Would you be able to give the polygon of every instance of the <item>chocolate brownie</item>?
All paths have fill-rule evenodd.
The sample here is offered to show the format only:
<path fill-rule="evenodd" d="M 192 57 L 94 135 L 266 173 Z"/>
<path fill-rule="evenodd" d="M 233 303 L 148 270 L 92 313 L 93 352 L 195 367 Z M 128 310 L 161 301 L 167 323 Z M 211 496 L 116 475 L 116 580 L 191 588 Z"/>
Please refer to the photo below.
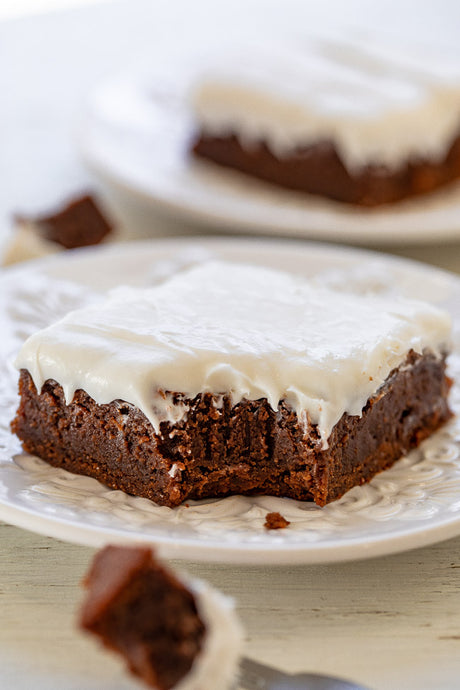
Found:
<path fill-rule="evenodd" d="M 392 373 L 365 406 L 361 416 L 344 414 L 332 430 L 325 449 L 322 445 L 317 426 L 310 424 L 306 431 L 291 407 L 282 401 L 274 411 L 266 399 L 244 400 L 233 406 L 227 395 L 219 406 L 211 393 L 200 394 L 192 400 L 184 400 L 180 393 L 171 394 L 174 400 L 189 405 L 187 417 L 175 423 L 161 422 L 159 434 L 140 410 L 120 400 L 100 405 L 81 389 L 77 391 L 71 403 L 67 405 L 60 385 L 49 380 L 38 393 L 29 372 L 22 370 L 20 378 L 20 404 L 12 428 L 22 441 L 24 450 L 37 455 L 52 465 L 96 478 L 108 486 L 151 499 L 162 505 L 176 506 L 188 498 L 198 499 L 236 494 L 265 494 L 314 501 L 321 506 L 339 498 L 351 488 L 371 480 L 374 475 L 390 466 L 448 420 L 451 416 L 447 400 L 450 381 L 445 377 L 445 361 L 429 354 L 419 355 L 412 351 L 402 365 Z"/>
<path fill-rule="evenodd" d="M 205 636 L 205 624 L 199 615 L 193 593 L 169 570 L 162 566 L 148 548 L 108 546 L 97 554 L 84 583 L 87 590 L 86 598 L 80 614 L 80 626 L 99 637 L 105 646 L 124 656 L 132 673 L 157 690 L 170 690 L 189 673 L 195 660 L 202 650 Z"/>
<path fill-rule="evenodd" d="M 275 155 L 266 142 L 260 141 L 249 146 L 243 144 L 235 134 L 217 137 L 201 133 L 192 144 L 192 150 L 195 155 L 225 167 L 231 168 L 284 188 L 321 196 L 337 201 L 367 207 L 377 206 L 398 201 L 433 191 L 450 183 L 460 177 L 460 137 L 456 136 L 441 158 L 431 160 L 422 156 L 413 157 L 404 161 L 395 169 L 381 164 L 368 164 L 356 171 L 348 169 L 332 141 L 324 141 L 297 149 L 282 157 Z"/>
<path fill-rule="evenodd" d="M 72 200 L 56 212 L 36 217 L 17 215 L 15 220 L 19 226 L 33 227 L 41 238 L 58 244 L 66 249 L 70 249 L 98 244 L 114 229 L 111 225 L 92 196 L 85 194 Z"/>
<path fill-rule="evenodd" d="M 377 33 L 352 38 L 343 33 L 339 36 L 310 36 L 299 42 L 296 38 L 238 47 L 238 53 L 214 56 L 190 90 L 195 133 L 191 146 L 194 155 L 282 187 L 350 204 L 369 207 L 392 203 L 441 188 L 460 177 L 460 71 L 454 61 L 442 52 L 385 40 Z"/>
<path fill-rule="evenodd" d="M 94 477 L 111 487 L 149 498 L 163 505 L 175 506 L 188 498 L 219 497 L 237 493 L 285 496 L 325 505 L 392 464 L 449 418 L 445 356 L 450 343 L 451 322 L 448 314 L 428 304 L 393 297 L 355 295 L 322 288 L 298 276 L 263 267 L 212 261 L 186 269 L 153 288 L 119 288 L 101 300 L 67 314 L 63 319 L 32 335 L 23 345 L 16 361 L 20 374 L 20 405 L 12 427 L 26 449 L 54 465 Z"/>
<path fill-rule="evenodd" d="M 123 656 L 131 672 L 150 686 L 160 690 L 170 690 L 176 686 L 190 690 L 201 690 L 208 687 L 214 690 L 227 690 L 233 686 L 243 639 L 243 631 L 235 613 L 233 601 L 204 582 L 176 574 L 156 557 L 149 548 L 141 546 L 112 546 L 106 547 L 97 553 L 85 581 L 87 592 L 80 615 L 80 625 L 82 629 L 96 635 L 105 646 Z"/>

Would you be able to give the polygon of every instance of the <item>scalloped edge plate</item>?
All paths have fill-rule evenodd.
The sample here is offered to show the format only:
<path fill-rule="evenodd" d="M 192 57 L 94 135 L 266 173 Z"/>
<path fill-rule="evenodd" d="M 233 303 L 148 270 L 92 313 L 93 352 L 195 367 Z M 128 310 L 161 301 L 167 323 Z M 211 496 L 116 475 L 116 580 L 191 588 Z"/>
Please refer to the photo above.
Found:
<path fill-rule="evenodd" d="M 23 337 L 73 305 L 65 289 L 50 290 L 50 280 L 68 281 L 101 291 L 121 282 L 138 285 L 151 284 L 157 276 L 211 256 L 266 265 L 305 274 L 339 289 L 383 291 L 395 290 L 408 296 L 418 296 L 447 307 L 453 315 L 455 348 L 451 366 L 460 381 L 459 331 L 460 321 L 460 278 L 414 262 L 365 251 L 297 242 L 242 239 L 195 238 L 132 243 L 59 255 L 5 271 L 0 278 L 1 290 L 8 297 L 1 307 L 3 370 L 0 379 L 0 518 L 15 525 L 64 540 L 97 547 L 108 542 L 145 542 L 155 545 L 164 557 L 202 561 L 256 564 L 321 563 L 379 556 L 430 544 L 460 534 L 460 423 L 455 419 L 420 447 L 367 485 L 353 489 L 341 499 L 321 509 L 311 504 L 271 497 L 232 497 L 210 501 L 190 501 L 176 509 L 160 507 L 145 499 L 131 497 L 119 491 L 111 491 L 94 480 L 55 469 L 34 457 L 21 454 L 18 441 L 8 430 L 17 400 L 16 373 L 10 363 Z M 267 531 L 263 526 L 266 512 L 279 511 L 292 523 L 285 530 Z M 454 385 L 452 400 L 453 408 L 460 411 L 460 390 Z"/>

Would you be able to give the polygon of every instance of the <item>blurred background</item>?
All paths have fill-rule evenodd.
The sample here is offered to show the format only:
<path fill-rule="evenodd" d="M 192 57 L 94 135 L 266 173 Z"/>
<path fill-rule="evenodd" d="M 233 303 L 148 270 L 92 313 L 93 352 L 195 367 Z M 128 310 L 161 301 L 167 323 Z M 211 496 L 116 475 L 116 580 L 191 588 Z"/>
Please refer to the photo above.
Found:
<path fill-rule="evenodd" d="M 67 9 L 81 6 L 94 4 L 94 0 L 4 0 L 0 7 L 0 18 L 15 18 L 33 14 L 37 14 L 49 11 Z M 102 3 L 104 0 L 100 0 Z"/>
<path fill-rule="evenodd" d="M 106 0 L 4 0 L 0 4 L 0 143 L 2 154 L 0 158 L 0 246 L 12 235 L 11 217 L 14 212 L 33 213 L 54 208 L 66 197 L 88 187 L 100 189 L 129 235 L 144 236 L 194 232 L 215 232 L 222 228 L 185 220 L 123 192 L 101 183 L 83 164 L 76 142 L 76 133 L 88 94 L 111 76 L 136 65 L 150 66 L 156 70 L 166 67 L 176 58 L 237 38 L 248 39 L 274 33 L 361 30 L 372 29 L 398 38 L 402 46 L 408 41 L 437 44 L 460 64 L 458 29 L 460 25 L 460 4 L 450 0 L 427 2 L 392 0 L 381 2 L 325 0 L 320 3 L 297 0 L 234 0 L 227 2 L 172 0 L 135 0 L 111 2 Z M 382 241 L 385 250 L 433 262 L 447 268 L 460 269 L 457 237 L 439 243 L 434 232 L 432 237 L 422 236 L 420 244 L 406 243 L 403 236 L 398 242 Z M 370 244 L 379 245 L 374 236 Z"/>

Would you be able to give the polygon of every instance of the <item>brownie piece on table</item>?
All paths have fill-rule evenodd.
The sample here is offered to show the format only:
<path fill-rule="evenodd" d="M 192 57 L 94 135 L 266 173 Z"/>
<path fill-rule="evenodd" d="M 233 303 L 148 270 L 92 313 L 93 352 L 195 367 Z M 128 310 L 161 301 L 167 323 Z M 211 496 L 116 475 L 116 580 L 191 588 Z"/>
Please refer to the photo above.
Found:
<path fill-rule="evenodd" d="M 56 253 L 63 250 L 96 245 L 106 240 L 114 231 L 113 225 L 106 217 L 101 210 L 100 205 L 91 195 L 85 194 L 70 201 L 57 211 L 45 215 L 35 216 L 16 215 L 14 231 L 3 252 L 2 263 L 7 265 Z"/>
<path fill-rule="evenodd" d="M 94 198 L 87 194 L 71 201 L 54 213 L 34 217 L 16 216 L 17 223 L 34 227 L 39 235 L 46 240 L 57 243 L 66 249 L 70 249 L 98 244 L 114 229 L 103 214 Z"/>

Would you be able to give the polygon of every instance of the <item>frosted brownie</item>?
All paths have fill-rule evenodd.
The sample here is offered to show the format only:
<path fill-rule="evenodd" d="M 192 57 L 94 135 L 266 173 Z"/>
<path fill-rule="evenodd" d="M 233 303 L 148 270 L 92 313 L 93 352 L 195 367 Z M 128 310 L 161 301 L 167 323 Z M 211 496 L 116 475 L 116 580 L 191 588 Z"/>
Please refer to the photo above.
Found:
<path fill-rule="evenodd" d="M 394 46 L 384 45 L 376 40 L 353 44 L 342 39 L 334 42 L 317 39 L 250 51 L 228 56 L 226 64 L 221 60 L 202 74 L 192 91 L 191 102 L 196 131 L 191 150 L 198 156 L 281 186 L 356 205 L 373 206 L 397 201 L 442 187 L 460 176 L 460 71 L 450 62 L 427 49 L 424 53 L 406 46 L 398 53 Z"/>
<path fill-rule="evenodd" d="M 322 288 L 297 276 L 261 267 L 215 261 L 191 268 L 150 289 L 118 288 L 102 301 L 74 312 L 27 339 L 18 356 L 21 401 L 12 427 L 22 441 L 24 449 L 57 466 L 97 478 L 109 486 L 174 507 L 188 498 L 218 497 L 233 494 L 271 494 L 326 504 L 390 466 L 450 418 L 448 399 L 449 381 L 445 375 L 445 359 L 450 339 L 450 317 L 441 310 L 418 301 L 354 295 Z"/>
<path fill-rule="evenodd" d="M 108 546 L 97 553 L 85 581 L 86 595 L 80 614 L 80 627 L 98 637 L 106 647 L 123 656 L 132 672 L 150 686 L 162 690 L 179 687 L 183 690 L 225 690 L 232 685 L 242 643 L 242 631 L 233 609 L 232 601 L 203 582 L 177 575 L 158 560 L 147 547 Z"/>

